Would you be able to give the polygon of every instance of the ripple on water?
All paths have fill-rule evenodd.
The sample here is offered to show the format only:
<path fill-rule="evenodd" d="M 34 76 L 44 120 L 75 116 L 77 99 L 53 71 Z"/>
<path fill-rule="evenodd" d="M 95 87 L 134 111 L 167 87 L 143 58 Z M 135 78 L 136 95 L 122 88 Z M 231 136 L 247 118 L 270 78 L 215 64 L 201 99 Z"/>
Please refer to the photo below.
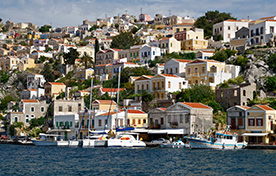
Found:
<path fill-rule="evenodd" d="M 90 175 L 179 175 L 267 175 L 275 175 L 274 163 L 276 162 L 276 150 L 201 150 L 179 149 L 171 149 L 153 148 L 137 149 L 91 148 L 78 148 L 56 147 L 48 147 L 26 146 L 0 144 L 0 175 Z"/>

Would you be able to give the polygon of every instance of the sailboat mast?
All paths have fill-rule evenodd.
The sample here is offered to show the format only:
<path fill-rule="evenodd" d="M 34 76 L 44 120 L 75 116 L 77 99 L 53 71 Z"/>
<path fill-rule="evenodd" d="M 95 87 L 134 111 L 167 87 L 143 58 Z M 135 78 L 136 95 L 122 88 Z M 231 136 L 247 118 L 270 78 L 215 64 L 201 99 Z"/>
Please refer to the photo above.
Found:
<path fill-rule="evenodd" d="M 118 123 L 118 112 L 119 106 L 118 108 L 119 100 L 119 94 L 120 90 L 119 92 L 120 86 L 120 79 L 121 71 L 121 67 L 119 67 L 118 81 L 117 92 L 117 101 L 116 112 L 117 110 L 116 115 L 116 121 L 115 125 L 116 125 L 115 129 L 119 126 Z"/>
<path fill-rule="evenodd" d="M 88 119 L 89 117 L 88 122 L 88 135 L 89 137 L 90 125 L 91 121 L 90 123 L 91 116 L 92 110 L 91 112 L 92 106 L 92 95 L 93 81 L 93 76 L 91 76 L 91 83 L 90 94 L 90 98 L 89 111 L 88 112 L 89 116 Z"/>

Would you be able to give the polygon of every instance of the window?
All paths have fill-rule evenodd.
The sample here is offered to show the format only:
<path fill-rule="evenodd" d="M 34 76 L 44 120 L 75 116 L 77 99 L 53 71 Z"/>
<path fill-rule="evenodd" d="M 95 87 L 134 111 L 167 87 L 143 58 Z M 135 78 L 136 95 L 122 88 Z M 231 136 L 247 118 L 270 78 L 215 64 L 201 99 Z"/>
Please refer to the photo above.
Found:
<path fill-rule="evenodd" d="M 189 69 L 188 67 L 188 75 L 190 75 L 191 71 L 190 67 Z"/>
<path fill-rule="evenodd" d="M 31 115 L 31 119 L 32 119 L 36 116 L 33 115 Z"/>
<path fill-rule="evenodd" d="M 138 124 L 141 124 L 141 119 L 138 119 Z"/>
<path fill-rule="evenodd" d="M 232 29 L 230 28 L 232 27 L 228 26 L 228 30 Z"/>
<path fill-rule="evenodd" d="M 234 90 L 234 96 L 237 96 L 237 90 Z"/>
<path fill-rule="evenodd" d="M 171 116 L 169 114 L 168 119 L 168 123 L 172 122 L 171 121 Z"/>
<path fill-rule="evenodd" d="M 260 30 L 260 34 L 263 34 L 263 27 L 261 27 Z"/>
<path fill-rule="evenodd" d="M 164 81 L 161 82 L 162 88 L 164 88 Z"/>
<path fill-rule="evenodd" d="M 137 86 L 137 90 L 141 90 L 138 88 L 140 88 L 138 84 Z"/>
<path fill-rule="evenodd" d="M 168 84 L 168 88 L 171 88 L 171 82 L 169 80 Z"/>
<path fill-rule="evenodd" d="M 26 123 L 30 122 L 29 121 L 29 119 L 26 119 Z"/>
<path fill-rule="evenodd" d="M 181 89 L 181 82 L 179 82 L 179 89 Z"/>
<path fill-rule="evenodd" d="M 175 68 L 175 73 L 178 73 L 178 68 Z"/>
<path fill-rule="evenodd" d="M 135 119 L 132 119 L 132 124 L 135 124 Z"/>
<path fill-rule="evenodd" d="M 58 127 L 58 120 L 56 123 L 56 127 Z"/>
<path fill-rule="evenodd" d="M 72 106 L 68 106 L 68 112 L 72 112 Z"/>
<path fill-rule="evenodd" d="M 261 118 L 257 118 L 257 126 L 263 126 L 263 119 Z"/>
<path fill-rule="evenodd" d="M 205 72 L 205 67 L 203 65 L 202 70 L 203 75 Z"/>
<path fill-rule="evenodd" d="M 18 117 L 15 117 L 15 120 L 13 121 L 17 122 L 18 121 Z"/>
<path fill-rule="evenodd" d="M 173 69 L 171 67 L 170 72 L 172 75 L 173 73 Z"/>
<path fill-rule="evenodd" d="M 228 38 L 230 38 L 230 34 L 228 34 Z"/>
<path fill-rule="evenodd" d="M 239 27 L 236 27 L 236 30 L 239 30 Z"/>
<path fill-rule="evenodd" d="M 195 73 L 198 73 L 198 68 L 196 66 L 195 71 Z"/>
<path fill-rule="evenodd" d="M 63 126 L 63 122 L 58 122 L 61 124 L 58 126 L 62 127 Z"/>
<path fill-rule="evenodd" d="M 243 96 L 246 96 L 246 90 L 243 90 Z"/>
<path fill-rule="evenodd" d="M 166 43 L 166 47 L 168 47 L 168 43 Z"/>
<path fill-rule="evenodd" d="M 31 107 L 31 112 L 34 112 L 35 110 L 35 108 L 33 107 Z"/>
<path fill-rule="evenodd" d="M 224 92 L 222 90 L 221 95 L 221 97 L 224 97 Z"/>
<path fill-rule="evenodd" d="M 189 123 L 189 115 L 187 113 L 185 116 L 185 123 Z"/>
<path fill-rule="evenodd" d="M 103 125 L 107 125 L 107 119 L 105 119 L 105 124 Z"/>
<path fill-rule="evenodd" d="M 41 112 L 44 112 L 44 107 L 41 107 Z"/>
<path fill-rule="evenodd" d="M 274 33 L 274 27 L 272 26 L 270 26 L 270 33 Z"/>
<path fill-rule="evenodd" d="M 171 42 L 171 46 L 172 48 L 172 44 Z"/>
<path fill-rule="evenodd" d="M 78 106 L 78 110 L 81 110 L 81 103 L 79 103 Z"/>
<path fill-rule="evenodd" d="M 62 112 L 62 106 L 59 106 L 59 112 Z"/>
<path fill-rule="evenodd" d="M 248 122 L 249 126 L 255 126 L 255 119 L 254 118 L 252 119 L 248 119 Z"/>
<path fill-rule="evenodd" d="M 155 51 L 153 51 L 153 57 L 155 55 Z"/>
<path fill-rule="evenodd" d="M 100 127 L 101 125 L 102 127 L 102 123 L 100 119 L 99 120 L 98 122 Z"/>
<path fill-rule="evenodd" d="M 180 116 L 180 123 L 183 123 L 184 115 L 182 113 Z"/>
<path fill-rule="evenodd" d="M 164 118 L 161 118 L 161 125 L 165 124 L 164 123 Z"/>

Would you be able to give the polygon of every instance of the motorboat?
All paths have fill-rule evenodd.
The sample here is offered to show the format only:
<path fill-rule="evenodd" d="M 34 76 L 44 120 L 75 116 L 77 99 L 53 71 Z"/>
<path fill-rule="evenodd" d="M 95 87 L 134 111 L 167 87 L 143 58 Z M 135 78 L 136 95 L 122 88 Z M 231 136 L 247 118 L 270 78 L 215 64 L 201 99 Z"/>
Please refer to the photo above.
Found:
<path fill-rule="evenodd" d="M 242 149 L 246 147 L 247 146 L 247 142 L 243 141 L 244 142 L 237 142 L 237 134 L 232 134 L 229 132 L 223 132 L 221 133 L 216 133 L 214 137 L 207 138 L 207 139 L 200 136 L 196 137 L 185 137 L 190 145 L 190 148 L 193 149 Z"/>
<path fill-rule="evenodd" d="M 162 143 L 159 145 L 163 148 L 188 148 L 188 145 L 184 143 L 180 138 L 178 141 L 175 141 L 171 143 L 170 142 L 164 143 Z"/>
<path fill-rule="evenodd" d="M 107 140 L 107 146 L 110 147 L 146 147 L 146 144 L 142 141 L 139 138 L 139 133 L 121 133 L 123 134 L 118 134 Z M 135 134 L 136 138 L 134 136 Z"/>
<path fill-rule="evenodd" d="M 86 148 L 93 147 L 107 147 L 107 135 L 103 135 L 99 136 L 90 136 L 86 139 L 84 139 L 81 141 L 79 142 L 82 142 L 82 147 Z"/>
<path fill-rule="evenodd" d="M 39 138 L 35 138 L 30 140 L 32 141 L 34 145 L 39 146 L 57 146 L 57 138 L 59 137 L 58 135 L 50 134 L 40 133 L 39 136 Z"/>

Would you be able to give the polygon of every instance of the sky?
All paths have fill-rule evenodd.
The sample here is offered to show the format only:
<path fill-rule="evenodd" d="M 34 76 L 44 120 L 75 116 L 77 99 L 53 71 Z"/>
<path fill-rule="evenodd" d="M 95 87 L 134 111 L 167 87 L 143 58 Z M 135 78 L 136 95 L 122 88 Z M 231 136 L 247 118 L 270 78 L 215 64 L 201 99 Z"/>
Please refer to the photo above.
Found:
<path fill-rule="evenodd" d="M 0 0 L 0 18 L 2 18 L 3 22 L 10 20 L 16 23 L 21 22 L 32 22 L 39 26 L 46 24 L 50 24 L 54 27 L 75 26 L 81 25 L 83 20 L 87 19 L 90 21 L 94 21 L 99 18 L 121 15 L 127 11 L 128 14 L 138 16 L 140 13 L 142 7 L 142 12 L 148 14 L 152 17 L 156 14 L 162 14 L 169 17 L 169 10 L 171 15 L 185 16 L 189 16 L 193 18 L 197 18 L 204 15 L 205 12 L 212 10 L 218 10 L 221 12 L 226 12 L 239 19 L 249 18 L 253 20 L 263 17 L 276 15 L 276 1 L 274 0 L 196 0 Z"/>

